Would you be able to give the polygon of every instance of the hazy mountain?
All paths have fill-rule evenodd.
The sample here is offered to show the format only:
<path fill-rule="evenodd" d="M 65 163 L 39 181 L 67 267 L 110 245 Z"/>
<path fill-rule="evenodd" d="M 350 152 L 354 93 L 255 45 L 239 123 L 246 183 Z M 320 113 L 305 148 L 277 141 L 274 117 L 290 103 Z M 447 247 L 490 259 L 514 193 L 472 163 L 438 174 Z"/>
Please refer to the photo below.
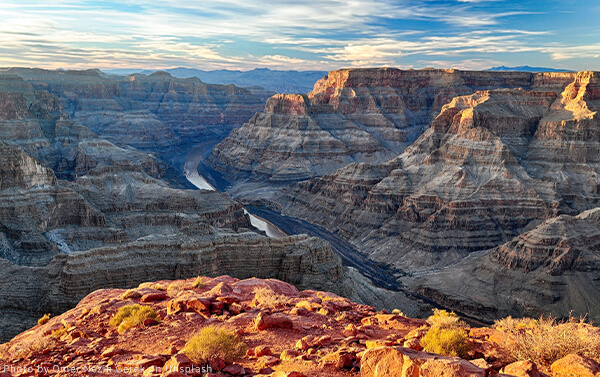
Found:
<path fill-rule="evenodd" d="M 321 71 L 281 71 L 262 68 L 249 71 L 229 70 L 221 70 L 207 71 L 190 68 L 179 67 L 165 70 L 173 76 L 178 78 L 197 77 L 205 83 L 218 84 L 232 84 L 243 87 L 260 86 L 266 89 L 281 93 L 306 93 L 312 90 L 314 83 L 328 73 Z M 125 75 L 133 73 L 138 73 L 151 74 L 156 70 L 116 69 L 103 71 L 110 74 Z"/>
<path fill-rule="evenodd" d="M 513 67 L 499 66 L 497 67 L 493 67 L 486 70 L 487 71 L 507 71 L 528 72 L 569 72 L 569 70 L 543 67 L 520 66 Z"/>

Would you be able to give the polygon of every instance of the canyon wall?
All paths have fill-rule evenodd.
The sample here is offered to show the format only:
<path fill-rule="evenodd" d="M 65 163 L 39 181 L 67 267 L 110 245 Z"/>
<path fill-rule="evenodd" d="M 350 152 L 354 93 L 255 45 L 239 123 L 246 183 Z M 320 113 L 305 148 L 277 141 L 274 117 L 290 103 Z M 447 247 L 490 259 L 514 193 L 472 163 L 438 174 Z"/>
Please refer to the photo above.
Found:
<path fill-rule="evenodd" d="M 331 174 L 292 185 L 279 199 L 285 212 L 324 226 L 350 239 L 375 260 L 392 263 L 409 274 L 406 280 L 419 293 L 432 298 L 445 306 L 489 320 L 504 315 L 537 315 L 546 311 L 563 317 L 571 310 L 600 319 L 600 314 L 592 303 L 597 301 L 600 292 L 593 289 L 578 293 L 599 278 L 596 262 L 599 257 L 594 247 L 594 232 L 584 237 L 585 231 L 597 227 L 588 210 L 599 207 L 600 171 L 600 130 L 597 112 L 600 107 L 599 76 L 597 72 L 580 72 L 564 82 L 565 74 L 538 75 L 529 89 L 493 89 L 457 97 L 444 106 L 427 131 L 400 155 L 381 164 L 351 164 Z"/>
<path fill-rule="evenodd" d="M 68 309 L 93 290 L 109 287 L 131 287 L 148 280 L 190 277 L 199 274 L 274 277 L 292 282 L 306 288 L 324 288 L 340 291 L 345 274 L 340 259 L 324 241 L 304 235 L 274 240 L 253 232 L 241 205 L 222 194 L 212 191 L 180 189 L 167 182 L 171 169 L 154 154 L 140 151 L 129 146 L 120 147 L 96 135 L 66 111 L 60 98 L 14 75 L 0 74 L 0 307 L 0 339 L 5 340 L 32 325 L 44 312 L 59 313 Z"/>
<path fill-rule="evenodd" d="M 196 144 L 221 140 L 234 128 L 243 124 L 256 112 L 262 109 L 266 100 L 272 93 L 261 88 L 247 89 L 229 85 L 208 85 L 196 78 L 178 79 L 165 72 L 156 72 L 150 75 L 136 74 L 127 77 L 107 75 L 97 70 L 77 71 L 53 71 L 38 69 L 11 68 L 5 72 L 21 77 L 37 90 L 47 91 L 60 99 L 65 112 L 74 120 L 83 124 L 99 136 L 119 146 L 130 146 L 149 152 L 157 152 L 167 159 L 178 153 L 184 153 Z"/>
<path fill-rule="evenodd" d="M 421 135 L 444 106 L 457 96 L 472 94 L 476 91 L 501 88 L 534 88 L 540 86 L 562 88 L 572 81 L 573 73 L 558 73 L 539 75 L 522 72 L 469 72 L 454 70 L 403 70 L 384 68 L 380 69 L 356 69 L 333 71 L 315 84 L 314 90 L 307 95 L 279 94 L 269 99 L 263 112 L 258 113 L 248 122 L 216 146 L 209 160 L 216 169 L 226 172 L 229 177 L 246 178 L 277 184 L 303 180 L 328 174 L 352 162 L 381 163 L 401 153 Z"/>

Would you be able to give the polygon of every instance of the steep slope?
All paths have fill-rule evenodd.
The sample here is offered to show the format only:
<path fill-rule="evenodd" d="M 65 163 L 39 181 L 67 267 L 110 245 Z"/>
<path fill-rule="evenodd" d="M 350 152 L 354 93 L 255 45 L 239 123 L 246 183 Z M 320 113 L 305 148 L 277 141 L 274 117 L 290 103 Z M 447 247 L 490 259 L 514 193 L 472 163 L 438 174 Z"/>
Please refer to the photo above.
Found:
<path fill-rule="evenodd" d="M 571 314 L 585 316 L 594 321 L 600 320 L 600 314 L 597 309 L 600 304 L 600 293 L 597 282 L 600 277 L 600 255 L 599 251 L 600 229 L 600 209 L 596 208 L 575 216 L 563 215 L 547 220 L 531 230 L 502 245 L 490 250 L 477 253 L 461 262 L 442 271 L 407 279 L 407 283 L 420 292 L 434 298 L 440 303 L 467 313 L 477 313 L 478 317 L 490 320 L 502 316 L 538 316 L 542 314 L 550 314 L 560 317 L 567 317 Z"/>
<path fill-rule="evenodd" d="M 210 140 L 221 140 L 235 127 L 242 124 L 263 107 L 266 93 L 254 94 L 249 90 L 229 85 L 207 85 L 196 78 L 178 79 L 165 72 L 156 72 L 148 76 L 140 74 L 123 77 L 106 75 L 97 70 L 77 71 L 51 71 L 39 69 L 11 68 L 6 73 L 20 76 L 39 90 L 44 90 L 59 97 L 66 113 L 73 119 L 84 124 L 101 137 L 119 146 L 130 146 L 150 152 L 158 152 L 168 159 L 174 155 L 188 150 L 196 144 Z"/>
<path fill-rule="evenodd" d="M 256 115 L 242 127 L 236 130 L 215 148 L 209 160 L 216 169 L 224 171 L 231 177 L 267 180 L 273 183 L 296 181 L 331 173 L 351 162 L 379 163 L 400 154 L 419 137 L 445 104 L 457 96 L 471 94 L 478 90 L 500 88 L 531 88 L 542 85 L 563 89 L 574 75 L 570 73 L 539 75 L 520 72 L 466 72 L 454 70 L 438 70 L 404 71 L 396 69 L 383 68 L 333 71 L 316 83 L 312 92 L 307 95 L 277 95 L 268 100 L 263 112 Z"/>
<path fill-rule="evenodd" d="M 580 72 L 559 94 L 542 82 L 533 90 L 518 89 L 481 91 L 469 96 L 458 97 L 444 107 L 429 129 L 399 157 L 378 165 L 352 164 L 331 175 L 300 183 L 286 192 L 281 201 L 286 212 L 322 225 L 347 237 L 377 260 L 393 263 L 407 272 L 421 275 L 457 263 L 472 252 L 490 249 L 503 244 L 509 249 L 521 242 L 519 236 L 546 220 L 562 214 L 573 215 L 598 206 L 600 137 L 597 111 L 600 107 L 598 72 Z M 560 245 L 554 247 L 551 239 L 545 239 L 541 245 L 549 245 L 550 251 L 522 260 L 511 254 L 494 253 L 496 262 L 472 267 L 476 256 L 470 256 L 458 265 L 468 273 L 459 273 L 456 267 L 450 267 L 434 275 L 421 291 L 445 304 L 486 319 L 508 314 L 539 313 L 549 309 L 562 316 L 572 310 L 598 318 L 597 293 L 593 290 L 584 298 L 569 298 L 576 287 L 592 283 L 599 276 L 592 262 L 590 270 L 575 268 L 565 275 L 569 281 L 556 283 L 531 271 L 516 277 L 502 269 L 510 267 L 556 265 L 543 274 L 550 275 L 579 257 L 577 253 L 558 258 L 563 252 Z M 566 228 L 554 227 L 552 236 L 559 239 L 572 237 Z M 585 262 L 596 258 L 592 244 Z M 457 300 L 443 299 L 437 292 L 443 292 Z M 467 298 L 480 289 L 488 293 Z"/>

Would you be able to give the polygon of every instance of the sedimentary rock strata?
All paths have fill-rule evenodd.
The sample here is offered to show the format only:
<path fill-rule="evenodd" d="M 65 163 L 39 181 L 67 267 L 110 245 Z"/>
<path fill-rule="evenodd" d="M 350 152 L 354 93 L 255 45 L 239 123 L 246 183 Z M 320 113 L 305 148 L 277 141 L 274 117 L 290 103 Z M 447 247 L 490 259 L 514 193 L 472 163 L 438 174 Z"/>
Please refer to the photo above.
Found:
<path fill-rule="evenodd" d="M 585 80 L 586 73 L 582 73 L 561 94 L 543 87 L 533 90 L 520 89 L 481 91 L 469 96 L 458 97 L 445 106 L 426 132 L 401 155 L 380 165 L 352 164 L 329 176 L 300 183 L 285 196 L 288 212 L 311 220 L 311 213 L 318 213 L 314 220 L 359 242 L 377 258 L 393 261 L 408 269 L 448 263 L 472 251 L 494 247 L 518 235 L 531 223 L 563 213 L 575 213 L 597 205 L 596 184 L 598 144 L 593 125 L 596 121 L 590 113 L 566 110 L 575 106 L 586 108 L 595 104 L 593 99 L 583 104 L 568 96 L 578 81 Z M 589 124 L 589 132 L 567 132 L 568 127 L 584 127 Z M 572 119 L 557 120 L 570 114 Z"/>
<path fill-rule="evenodd" d="M 195 144 L 211 140 L 220 140 L 233 128 L 242 124 L 264 106 L 265 92 L 255 88 L 255 94 L 250 90 L 230 85 L 217 85 L 205 84 L 196 78 L 178 79 L 165 72 L 157 72 L 150 75 L 136 74 L 125 77 L 107 75 L 97 70 L 79 71 L 54 71 L 13 68 L 5 72 L 23 78 L 36 89 L 48 92 L 59 98 L 67 114 L 103 138 L 119 146 L 129 145 L 142 150 L 162 153 L 167 159 L 177 153 L 185 152 Z"/>
<path fill-rule="evenodd" d="M 387 69 L 360 69 L 333 71 L 315 84 L 314 90 L 307 95 L 277 95 L 269 99 L 263 112 L 257 114 L 245 125 L 234 132 L 214 149 L 210 160 L 214 167 L 227 172 L 230 176 L 247 177 L 260 180 L 268 180 L 274 183 L 296 181 L 331 173 L 336 169 L 353 162 L 375 163 L 384 161 L 401 153 L 418 138 L 437 115 L 443 106 L 457 96 L 470 94 L 482 89 L 552 86 L 562 89 L 572 78 L 572 74 L 555 74 L 536 75 L 528 73 L 466 72 L 454 70 L 436 70 L 406 71 Z"/>
<path fill-rule="evenodd" d="M 44 312 L 58 313 L 71 308 L 88 293 L 99 288 L 131 286 L 150 279 L 181 278 L 200 274 L 230 274 L 243 277 L 258 276 L 285 279 L 304 287 L 330 287 L 334 291 L 345 276 L 340 260 L 324 241 L 302 236 L 273 240 L 250 231 L 250 223 L 240 204 L 217 192 L 181 189 L 167 180 L 172 174 L 171 169 L 154 155 L 128 147 L 119 147 L 99 137 L 65 111 L 59 98 L 43 90 L 37 90 L 29 83 L 14 75 L 0 75 L 0 92 L 2 107 L 0 114 L 0 250 L 0 338 L 5 340 L 32 324 Z"/>
<path fill-rule="evenodd" d="M 508 242 L 490 250 L 475 253 L 459 263 L 441 271 L 405 280 L 415 289 L 434 298 L 441 304 L 488 320 L 509 315 L 516 316 L 550 314 L 559 317 L 567 317 L 571 314 L 585 316 L 595 321 L 600 319 L 596 306 L 600 293 L 597 282 L 600 272 L 600 256 L 597 251 L 600 238 L 600 210 L 596 208 L 584 212 L 576 216 L 562 215 L 548 220 Z"/>
<path fill-rule="evenodd" d="M 587 253 L 571 243 L 575 240 L 563 216 L 541 228 L 534 228 L 544 221 L 562 215 L 572 216 L 598 206 L 599 171 L 598 73 L 581 71 L 562 87 L 537 76 L 532 90 L 510 89 L 479 91 L 471 95 L 457 97 L 444 106 L 427 131 L 399 156 L 381 164 L 351 164 L 330 175 L 299 183 L 286 192 L 281 201 L 288 213 L 322 225 L 349 238 L 375 259 L 394 263 L 405 271 L 425 274 L 458 262 L 473 252 L 500 247 L 485 257 L 471 256 L 459 264 L 462 272 L 451 266 L 446 272 L 433 273 L 427 284 L 421 285 L 420 292 L 448 306 L 488 319 L 504 314 L 538 314 L 546 310 L 562 316 L 572 310 L 597 317 L 599 313 L 588 302 L 596 302 L 598 293 L 594 290 L 584 297 L 573 293 L 576 287 L 591 284 L 599 276 L 595 267 L 594 235 L 581 239 L 591 246 Z M 529 241 L 542 231 L 546 233 L 542 243 L 535 248 Z M 480 289 L 487 293 L 472 297 Z"/>

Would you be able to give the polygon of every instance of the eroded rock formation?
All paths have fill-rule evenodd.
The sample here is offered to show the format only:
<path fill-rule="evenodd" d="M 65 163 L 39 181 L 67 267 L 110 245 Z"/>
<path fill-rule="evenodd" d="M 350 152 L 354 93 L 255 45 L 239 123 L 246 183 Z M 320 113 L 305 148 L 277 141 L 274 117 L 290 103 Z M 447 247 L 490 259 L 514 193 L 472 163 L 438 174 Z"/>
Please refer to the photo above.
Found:
<path fill-rule="evenodd" d="M 234 128 L 242 124 L 263 107 L 268 93 L 261 89 L 250 90 L 230 85 L 217 85 L 205 84 L 196 78 L 178 79 L 165 72 L 156 72 L 150 75 L 136 74 L 125 77 L 107 75 L 97 70 L 77 71 L 51 71 L 39 69 L 12 68 L 6 72 L 23 78 L 36 89 L 46 91 L 58 97 L 68 115 L 84 125 L 101 137 L 119 146 L 131 146 L 145 151 L 161 153 L 167 159 L 175 154 L 184 152 L 196 144 L 212 140 L 220 140 Z"/>
<path fill-rule="evenodd" d="M 377 304 L 391 306 L 391 297 L 365 280 L 354 280 L 325 241 L 305 236 L 297 236 L 274 240 L 252 232 L 249 220 L 240 204 L 217 192 L 198 190 L 184 190 L 168 182 L 175 174 L 170 167 L 154 155 L 126 146 L 120 147 L 98 136 L 68 114 L 59 98 L 12 74 L 0 74 L 0 207 L 0 339 L 6 340 L 31 325 L 45 312 L 58 313 L 68 309 L 93 290 L 109 287 L 127 287 L 149 280 L 184 278 L 200 274 L 272 277 L 286 280 L 305 288 L 323 288 L 344 293 L 359 300 L 377 296 Z"/>
<path fill-rule="evenodd" d="M 553 86 L 561 90 L 574 77 L 571 73 L 535 74 L 528 73 L 466 72 L 455 70 L 438 70 L 404 71 L 396 69 L 383 68 L 379 69 L 358 69 L 334 71 L 316 83 L 312 92 L 307 95 L 277 95 L 269 99 L 264 111 L 255 115 L 248 123 L 236 130 L 215 148 L 210 160 L 217 169 L 225 171 L 231 176 L 267 180 L 273 183 L 296 181 L 331 173 L 349 163 L 355 162 L 378 163 L 400 154 L 419 137 L 444 106 L 455 97 L 470 94 L 482 89 L 507 88 L 534 88 L 540 86 Z"/>

